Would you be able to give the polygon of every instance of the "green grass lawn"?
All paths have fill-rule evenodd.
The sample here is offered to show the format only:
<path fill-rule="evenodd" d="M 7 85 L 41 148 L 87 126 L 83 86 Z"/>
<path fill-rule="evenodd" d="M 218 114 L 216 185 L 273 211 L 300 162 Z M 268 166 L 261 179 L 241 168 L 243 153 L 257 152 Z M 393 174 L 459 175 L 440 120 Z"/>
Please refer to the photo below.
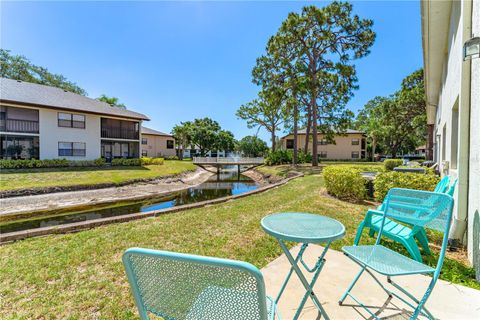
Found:
<path fill-rule="evenodd" d="M 285 185 L 265 192 L 222 204 L 164 215 L 154 218 L 104 226 L 94 229 L 73 234 L 58 235 L 29 239 L 0 247 L 0 319 L 58 318 L 67 319 L 136 319 L 136 312 L 121 262 L 122 253 L 129 247 L 141 247 L 229 258 L 247 261 L 261 268 L 281 254 L 281 249 L 273 238 L 266 235 L 260 228 L 260 219 L 270 213 L 284 211 L 302 211 L 323 214 L 339 220 L 346 226 L 346 237 L 334 243 L 333 248 L 339 250 L 343 245 L 352 244 L 356 228 L 366 212 L 367 206 L 344 202 L 325 195 L 321 176 L 311 175 L 291 181 Z M 480 289 L 480 285 L 474 281 L 474 269 L 454 260 L 447 258 L 442 278 Z"/>
<path fill-rule="evenodd" d="M 137 179 L 145 179 L 165 176 L 177 174 L 191 170 L 195 170 L 196 166 L 190 161 L 180 161 L 171 160 L 165 161 L 163 165 L 155 165 L 140 167 L 120 167 L 86 168 L 79 167 L 67 168 L 45 168 L 31 169 L 9 170 L 2 170 L 0 176 L 0 190 L 28 189 L 30 188 L 63 186 L 92 185 L 106 183 L 113 183 L 118 184 Z"/>

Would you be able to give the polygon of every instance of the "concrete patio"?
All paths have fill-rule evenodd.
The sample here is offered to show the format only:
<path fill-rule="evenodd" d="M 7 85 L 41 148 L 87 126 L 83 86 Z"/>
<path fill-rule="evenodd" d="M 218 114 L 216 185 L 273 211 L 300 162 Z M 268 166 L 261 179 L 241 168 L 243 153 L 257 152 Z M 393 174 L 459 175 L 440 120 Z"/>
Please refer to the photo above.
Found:
<path fill-rule="evenodd" d="M 369 319 L 370 315 L 350 298 L 348 296 L 342 307 L 337 302 L 358 271 L 359 267 L 339 251 L 331 250 L 326 255 L 326 263 L 315 286 L 315 292 L 331 319 Z M 480 319 L 480 291 L 462 286 L 439 280 L 428 301 L 426 306 L 437 319 Z M 352 293 L 375 312 L 381 309 L 381 317 L 388 319 L 409 319 L 407 310 L 411 310 L 402 302 L 394 297 L 387 305 L 387 296 L 368 274 L 364 274 L 353 289 Z M 267 289 L 267 294 L 275 298 L 290 267 L 289 263 L 286 257 L 282 255 L 262 269 Z M 292 319 L 305 291 L 297 277 L 294 273 L 279 303 L 279 308 L 283 319 Z M 420 298 L 429 284 L 430 278 L 425 276 L 405 276 L 395 278 L 395 281 Z M 299 319 L 319 319 L 319 313 L 309 298 Z M 304 255 L 304 260 L 310 265 L 314 264 L 322 249 L 320 246 L 310 245 Z M 291 249 L 292 254 L 296 256 L 300 246 Z M 379 275 L 379 279 L 387 281 L 385 277 Z"/>

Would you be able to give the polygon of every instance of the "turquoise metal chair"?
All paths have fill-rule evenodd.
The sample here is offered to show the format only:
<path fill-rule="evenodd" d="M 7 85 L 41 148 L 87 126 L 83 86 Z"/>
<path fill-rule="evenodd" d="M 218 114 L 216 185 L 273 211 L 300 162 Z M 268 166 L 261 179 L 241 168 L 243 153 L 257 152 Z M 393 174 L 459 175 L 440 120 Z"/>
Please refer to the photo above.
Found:
<path fill-rule="evenodd" d="M 279 317 L 274 301 L 265 295 L 265 286 L 261 272 L 255 267 L 249 263 L 231 260 L 138 248 L 130 248 L 123 255 L 123 261 L 134 298 L 141 319 L 150 319 L 148 313 L 161 317 L 166 320 L 229 320 L 233 319 L 258 320 L 273 320 Z"/>
<path fill-rule="evenodd" d="M 415 190 L 394 188 L 390 190 L 386 197 L 380 230 L 379 230 L 375 245 L 344 246 L 342 249 L 347 256 L 359 265 L 361 269 L 339 301 L 340 306 L 348 295 L 351 298 L 367 311 L 374 319 L 380 319 L 377 314 L 373 312 L 356 298 L 351 292 L 352 289 L 360 277 L 365 271 L 372 276 L 376 283 L 388 294 L 389 298 L 395 296 L 412 309 L 411 320 L 416 319 L 420 314 L 430 319 L 434 319 L 431 313 L 425 308 L 425 304 L 429 297 L 441 272 L 447 247 L 454 200 L 449 194 Z M 380 244 L 381 239 L 387 219 L 392 219 L 404 221 L 416 227 L 424 227 L 436 230 L 444 233 L 438 261 L 435 268 L 426 265 L 385 247 Z M 393 281 L 392 277 L 399 276 L 414 275 L 416 274 L 432 274 L 432 279 L 423 296 L 419 299 L 398 284 Z M 380 280 L 376 278 L 374 272 L 387 276 L 387 281 L 400 292 L 398 293 L 386 288 Z"/>
<path fill-rule="evenodd" d="M 402 244 L 414 259 L 422 263 L 422 257 L 416 241 L 417 239 L 426 254 L 430 254 L 427 235 L 425 229 L 417 226 L 412 228 L 407 225 L 399 223 L 390 219 L 386 219 L 383 234 L 384 236 Z M 376 210 L 368 210 L 363 221 L 359 225 L 354 242 L 355 246 L 359 244 L 364 228 L 369 228 L 369 235 L 374 238 L 375 232 L 379 232 L 383 217 L 383 210 L 385 203 L 384 201 Z M 446 175 L 437 185 L 433 192 L 446 193 L 453 195 L 457 181 L 456 179 L 449 189 L 450 177 Z M 404 223 L 406 221 L 399 221 Z"/>

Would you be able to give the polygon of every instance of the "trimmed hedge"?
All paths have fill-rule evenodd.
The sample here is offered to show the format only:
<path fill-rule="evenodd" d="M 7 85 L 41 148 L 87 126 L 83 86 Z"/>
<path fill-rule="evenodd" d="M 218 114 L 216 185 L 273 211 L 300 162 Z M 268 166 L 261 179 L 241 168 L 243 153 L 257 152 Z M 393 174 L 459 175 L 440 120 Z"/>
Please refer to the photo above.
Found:
<path fill-rule="evenodd" d="M 326 188 L 329 194 L 344 200 L 360 201 L 366 198 L 366 180 L 360 174 L 363 170 L 353 166 L 347 165 L 333 165 L 325 167 L 322 171 Z"/>
<path fill-rule="evenodd" d="M 384 165 L 385 171 L 393 171 L 394 168 L 402 165 L 403 164 L 403 160 L 401 159 L 387 159 L 384 161 Z"/>
<path fill-rule="evenodd" d="M 389 172 L 385 172 L 378 175 L 377 176 L 374 181 L 374 187 L 375 191 L 374 196 L 377 201 L 381 202 L 391 188 L 404 188 L 422 190 L 433 191 L 436 185 L 440 180 L 438 176 L 431 174 L 424 174 L 400 172 L 391 171 Z"/>
<path fill-rule="evenodd" d="M 142 164 L 141 159 L 135 158 L 136 159 L 118 158 L 116 159 L 112 159 L 111 164 L 113 166 L 141 166 Z"/>
<path fill-rule="evenodd" d="M 142 157 L 141 160 L 141 164 L 144 165 L 163 165 L 164 163 L 164 158 L 158 158 Z"/>
<path fill-rule="evenodd" d="M 39 160 L 35 159 L 25 160 L 0 160 L 0 169 L 13 169 L 36 168 L 43 168 L 66 167 L 99 167 L 105 165 L 105 159 L 100 158 L 93 160 L 81 160 L 77 161 L 64 159 L 51 159 Z"/>

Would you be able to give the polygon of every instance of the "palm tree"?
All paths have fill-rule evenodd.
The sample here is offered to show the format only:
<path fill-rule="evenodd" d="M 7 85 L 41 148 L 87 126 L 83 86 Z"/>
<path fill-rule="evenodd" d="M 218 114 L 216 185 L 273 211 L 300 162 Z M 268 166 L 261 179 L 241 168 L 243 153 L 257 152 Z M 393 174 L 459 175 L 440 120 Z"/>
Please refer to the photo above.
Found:
<path fill-rule="evenodd" d="M 180 160 L 183 160 L 183 151 L 186 146 L 190 145 L 191 141 L 191 122 L 187 121 L 188 122 L 181 122 L 180 125 L 175 125 L 171 132 L 175 139 L 177 147 L 177 154 Z"/>

